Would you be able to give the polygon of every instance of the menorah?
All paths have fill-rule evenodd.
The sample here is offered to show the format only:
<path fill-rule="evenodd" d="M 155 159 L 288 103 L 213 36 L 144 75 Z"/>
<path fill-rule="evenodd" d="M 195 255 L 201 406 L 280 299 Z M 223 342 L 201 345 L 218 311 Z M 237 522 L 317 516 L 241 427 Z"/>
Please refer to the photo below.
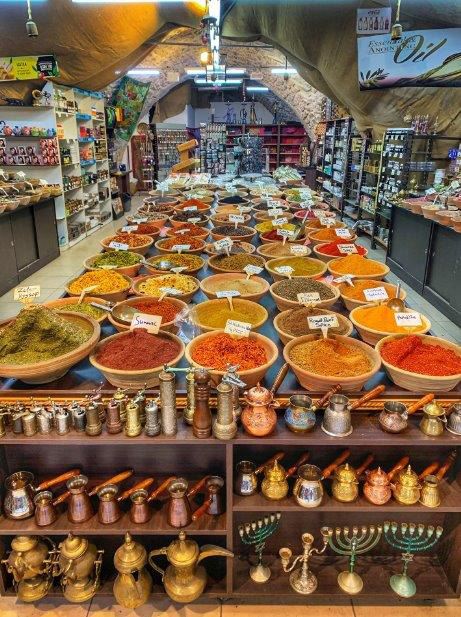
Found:
<path fill-rule="evenodd" d="M 406 598 L 412 597 L 416 592 L 416 585 L 412 578 L 407 575 L 409 563 L 414 559 L 414 553 L 426 551 L 433 547 L 437 542 L 444 530 L 440 525 L 435 528 L 431 525 L 425 526 L 424 524 L 406 523 L 401 523 L 384 521 L 384 535 L 386 540 L 390 545 L 398 550 L 402 551 L 403 569 L 401 574 L 395 574 L 390 577 L 390 586 L 397 595 Z"/>
<path fill-rule="evenodd" d="M 328 538 L 328 543 L 333 550 L 340 555 L 344 555 L 349 556 L 349 570 L 343 571 L 338 575 L 337 580 L 339 586 L 347 593 L 354 595 L 360 592 L 363 587 L 363 580 L 354 570 L 357 556 L 370 551 L 378 544 L 382 534 L 382 525 L 377 526 L 372 525 L 360 527 L 353 526 L 351 535 L 349 527 L 338 527 L 334 529 L 325 526 L 321 530 L 322 535 Z"/>
<path fill-rule="evenodd" d="M 256 554 L 258 555 L 258 561 L 257 565 L 250 568 L 250 576 L 253 581 L 260 583 L 266 582 L 271 577 L 271 571 L 269 567 L 262 564 L 262 554 L 265 547 L 265 540 L 269 537 L 277 530 L 281 516 L 280 511 L 266 516 L 262 519 L 239 525 L 238 530 L 243 543 L 247 545 L 254 545 Z"/>

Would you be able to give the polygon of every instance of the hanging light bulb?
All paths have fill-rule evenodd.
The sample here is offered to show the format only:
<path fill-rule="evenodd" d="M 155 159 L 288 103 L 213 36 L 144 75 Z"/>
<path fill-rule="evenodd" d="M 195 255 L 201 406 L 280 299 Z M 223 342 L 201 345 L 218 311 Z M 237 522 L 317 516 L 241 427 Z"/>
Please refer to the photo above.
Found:
<path fill-rule="evenodd" d="M 400 10 L 401 0 L 397 0 L 397 6 L 396 13 L 395 22 L 392 27 L 391 34 L 391 40 L 400 40 L 402 37 L 403 30 L 402 26 L 399 22 L 400 18 Z"/>
<path fill-rule="evenodd" d="M 210 51 L 209 50 L 205 50 L 200 53 L 200 63 L 204 66 L 208 65 L 212 63 L 212 56 Z"/>
<path fill-rule="evenodd" d="M 38 29 L 36 24 L 33 20 L 32 18 L 31 5 L 31 0 L 27 0 L 28 18 L 27 22 L 26 23 L 26 31 L 28 36 L 34 38 L 38 36 Z"/>

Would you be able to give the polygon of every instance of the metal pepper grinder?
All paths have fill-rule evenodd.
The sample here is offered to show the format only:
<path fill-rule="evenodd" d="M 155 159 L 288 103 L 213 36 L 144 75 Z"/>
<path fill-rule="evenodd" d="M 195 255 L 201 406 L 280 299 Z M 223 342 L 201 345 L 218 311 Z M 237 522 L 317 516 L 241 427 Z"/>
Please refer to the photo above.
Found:
<path fill-rule="evenodd" d="M 120 410 L 118 402 L 113 399 L 109 401 L 107 408 L 106 421 L 106 427 L 107 433 L 112 434 L 119 434 L 122 430 L 122 424 L 120 416 Z"/>
<path fill-rule="evenodd" d="M 140 419 L 140 410 L 139 406 L 136 402 L 132 401 L 127 404 L 126 409 L 127 417 L 125 425 L 125 435 L 128 437 L 136 437 L 142 433 L 142 427 Z"/>
<path fill-rule="evenodd" d="M 26 409 L 25 405 L 21 403 L 18 403 L 14 405 L 12 416 L 12 430 L 14 434 L 22 434 L 23 430 L 22 420 L 22 416 L 26 413 Z"/>
<path fill-rule="evenodd" d="M 210 373 L 205 369 L 200 368 L 195 370 L 195 409 L 193 419 L 193 432 L 194 436 L 200 439 L 210 437 L 212 428 L 212 418 L 209 404 L 210 390 Z"/>
<path fill-rule="evenodd" d="M 237 425 L 233 413 L 233 388 L 231 384 L 221 381 L 217 388 L 218 395 L 217 400 L 217 416 L 215 421 L 213 424 L 213 434 L 217 439 L 224 440 L 229 440 L 234 438 L 237 432 Z"/>
<path fill-rule="evenodd" d="M 193 367 L 189 367 L 186 376 L 186 393 L 187 395 L 186 406 L 183 413 L 183 418 L 185 422 L 189 425 L 193 425 L 193 418 L 195 410 L 195 370 Z"/>
<path fill-rule="evenodd" d="M 133 403 L 137 404 L 139 409 L 139 415 L 141 426 L 144 426 L 146 421 L 146 413 L 145 409 L 146 401 L 146 396 L 145 392 L 147 387 L 146 383 L 143 388 L 137 392 L 133 400 Z"/>
<path fill-rule="evenodd" d="M 100 391 L 95 390 L 89 398 L 90 402 L 92 402 L 98 409 L 98 414 L 100 418 L 101 422 L 104 422 L 106 418 L 106 410 L 104 402 Z"/>
<path fill-rule="evenodd" d="M 73 400 L 68 409 L 71 415 L 73 427 L 76 432 L 85 432 L 86 420 L 86 410 L 80 404 Z"/>
<path fill-rule="evenodd" d="M 0 437 L 4 437 L 6 434 L 5 417 L 9 416 L 11 414 L 10 413 L 7 407 L 3 406 L 0 410 Z"/>
<path fill-rule="evenodd" d="M 238 421 L 241 415 L 242 411 L 240 403 L 240 390 L 246 387 L 246 383 L 240 379 L 237 373 L 239 366 L 237 365 L 228 365 L 226 372 L 223 377 L 221 383 L 229 383 L 232 387 L 232 399 L 234 420 Z"/>
<path fill-rule="evenodd" d="M 126 406 L 129 401 L 126 390 L 119 388 L 114 394 L 112 400 L 118 404 L 120 413 L 120 418 L 123 424 L 126 420 Z"/>
<path fill-rule="evenodd" d="M 146 436 L 154 437 L 160 434 L 161 428 L 158 415 L 159 413 L 158 405 L 156 400 L 148 400 L 145 406 L 146 416 L 146 421 L 144 431 Z"/>
<path fill-rule="evenodd" d="M 161 405 L 161 423 L 162 433 L 167 436 L 173 436 L 177 434 L 178 427 L 177 422 L 175 382 L 176 383 L 175 373 L 167 371 L 165 366 L 165 369 L 159 373 L 160 407 Z"/>
<path fill-rule="evenodd" d="M 102 430 L 102 423 L 99 416 L 99 407 L 92 402 L 90 402 L 87 407 L 86 412 L 86 422 L 85 431 L 87 435 L 92 436 L 97 436 L 101 434 Z"/>

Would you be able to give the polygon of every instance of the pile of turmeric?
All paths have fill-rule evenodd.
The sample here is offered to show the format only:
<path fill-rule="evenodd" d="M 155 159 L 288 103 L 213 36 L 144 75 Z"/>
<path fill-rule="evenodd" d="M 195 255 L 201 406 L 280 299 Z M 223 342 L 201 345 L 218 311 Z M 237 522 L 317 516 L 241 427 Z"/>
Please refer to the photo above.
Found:
<path fill-rule="evenodd" d="M 333 272 L 343 274 L 351 274 L 356 276 L 365 275 L 382 275 L 384 271 L 384 265 L 379 262 L 372 260 L 370 260 L 358 254 L 350 254 L 345 257 L 333 260 L 329 264 Z"/>
<path fill-rule="evenodd" d="M 385 304 L 359 307 L 354 312 L 354 317 L 358 324 L 377 331 L 390 334 L 397 333 L 417 333 L 423 331 L 425 328 L 423 320 L 421 325 L 417 326 L 401 326 L 397 325 L 394 311 Z"/>

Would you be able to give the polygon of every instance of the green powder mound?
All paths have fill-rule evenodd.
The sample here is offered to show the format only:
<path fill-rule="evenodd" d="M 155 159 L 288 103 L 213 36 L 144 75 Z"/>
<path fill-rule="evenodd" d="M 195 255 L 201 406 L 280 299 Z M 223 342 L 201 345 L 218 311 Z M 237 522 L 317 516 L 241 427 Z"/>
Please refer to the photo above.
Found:
<path fill-rule="evenodd" d="M 0 331 L 0 364 L 14 364 L 23 365 L 52 359 L 67 353 L 78 347 L 91 337 L 91 332 L 87 331 L 79 326 L 66 320 L 52 309 L 38 305 L 22 309 L 17 318 Z"/>

